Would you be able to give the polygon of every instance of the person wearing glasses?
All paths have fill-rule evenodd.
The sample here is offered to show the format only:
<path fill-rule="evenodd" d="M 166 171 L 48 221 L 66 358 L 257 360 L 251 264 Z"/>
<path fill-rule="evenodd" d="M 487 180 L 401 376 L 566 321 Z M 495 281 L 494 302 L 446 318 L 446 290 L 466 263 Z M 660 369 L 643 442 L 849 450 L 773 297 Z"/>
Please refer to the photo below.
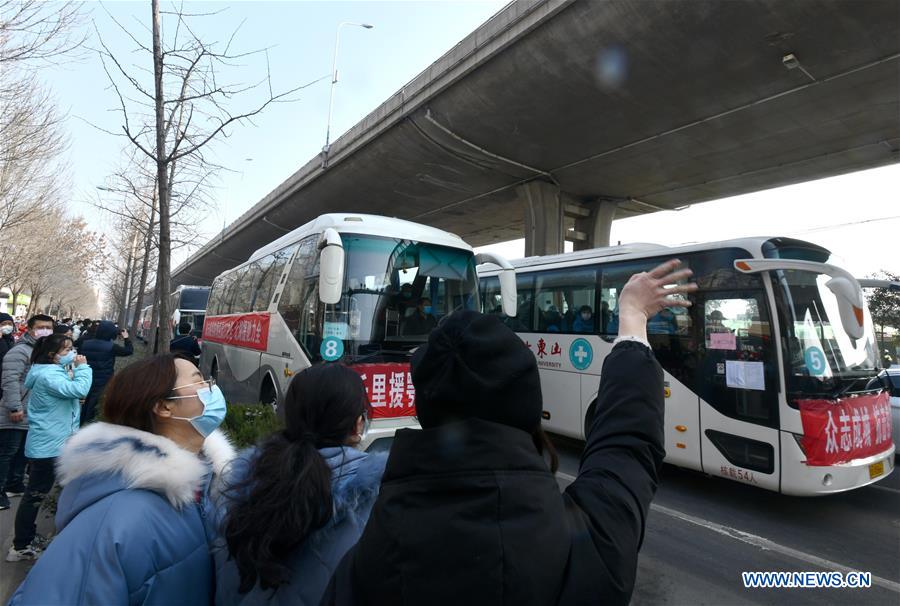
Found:
<path fill-rule="evenodd" d="M 310 367 L 294 377 L 284 399 L 285 429 L 270 436 L 263 444 L 238 456 L 226 480 L 224 521 L 220 526 L 221 534 L 214 551 L 216 563 L 216 604 L 318 604 L 332 574 L 343 555 L 356 543 L 367 521 L 378 491 L 386 460 L 386 453 L 370 454 L 355 449 L 365 434 L 369 404 L 362 380 L 356 372 L 337 363 Z"/>
<path fill-rule="evenodd" d="M 116 374 L 106 388 L 102 412 L 104 420 L 85 427 L 66 442 L 57 462 L 57 475 L 62 488 L 55 522 L 58 533 L 12 598 L 9 604 L 209 604 L 213 596 L 213 560 L 208 546 L 215 533 L 210 521 L 222 471 L 234 456 L 234 450 L 218 428 L 225 416 L 226 404 L 219 388 L 204 378 L 191 362 L 168 353 L 136 362 Z"/>

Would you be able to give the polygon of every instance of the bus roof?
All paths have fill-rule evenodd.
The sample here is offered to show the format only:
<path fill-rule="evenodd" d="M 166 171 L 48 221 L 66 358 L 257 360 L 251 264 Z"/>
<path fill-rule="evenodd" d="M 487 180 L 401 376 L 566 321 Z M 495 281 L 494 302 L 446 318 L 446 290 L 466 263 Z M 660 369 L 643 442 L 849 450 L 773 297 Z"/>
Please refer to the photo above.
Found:
<path fill-rule="evenodd" d="M 208 285 L 203 286 L 199 285 L 180 285 L 169 295 L 174 294 L 190 289 L 195 289 L 200 290 L 204 289 L 209 290 L 211 287 Z"/>
<path fill-rule="evenodd" d="M 267 245 L 257 250 L 247 260 L 253 261 L 275 252 L 312 234 L 320 233 L 329 227 L 339 232 L 376 235 L 417 241 L 463 249 L 471 251 L 471 247 L 457 235 L 435 228 L 396 218 L 356 213 L 328 213 L 320 216 L 314 220 L 293 230 Z"/>
<path fill-rule="evenodd" d="M 764 237 L 749 237 L 703 243 L 693 243 L 675 246 L 667 246 L 649 243 L 635 243 L 598 248 L 582 251 L 553 255 L 528 257 L 509 261 L 517 270 L 539 266 L 566 265 L 581 265 L 591 261 L 625 256 L 636 257 L 656 256 L 670 254 L 675 255 L 706 250 L 735 247 L 746 249 L 753 257 L 761 256 L 761 247 L 767 241 L 782 241 L 801 245 L 805 244 L 822 249 L 817 245 L 803 241 L 766 236 Z M 501 271 L 492 266 L 479 270 L 479 275 L 493 275 Z"/>

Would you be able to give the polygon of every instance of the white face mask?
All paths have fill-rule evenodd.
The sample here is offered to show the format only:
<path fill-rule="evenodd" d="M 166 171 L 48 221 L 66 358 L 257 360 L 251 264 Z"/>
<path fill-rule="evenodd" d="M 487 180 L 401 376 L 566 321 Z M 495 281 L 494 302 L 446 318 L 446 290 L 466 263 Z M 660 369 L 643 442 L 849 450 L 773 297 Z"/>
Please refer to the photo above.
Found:
<path fill-rule="evenodd" d="M 4 327 L 0 327 L 0 334 L 5 335 L 10 335 L 14 331 L 14 327 L 12 326 L 2 326 Z"/>
<path fill-rule="evenodd" d="M 48 336 L 53 334 L 53 329 L 42 328 L 34 331 L 35 338 L 40 338 Z"/>

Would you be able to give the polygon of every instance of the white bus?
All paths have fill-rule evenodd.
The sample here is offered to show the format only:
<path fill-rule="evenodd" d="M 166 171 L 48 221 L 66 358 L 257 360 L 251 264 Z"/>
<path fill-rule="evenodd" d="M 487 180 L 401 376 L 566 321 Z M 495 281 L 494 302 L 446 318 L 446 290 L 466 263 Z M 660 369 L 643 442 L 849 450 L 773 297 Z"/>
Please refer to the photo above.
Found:
<path fill-rule="evenodd" d="M 545 429 L 583 439 L 594 417 L 601 367 L 618 329 L 617 298 L 629 276 L 677 256 L 692 270 L 699 287 L 691 308 L 665 310 L 648 321 L 649 341 L 665 372 L 665 420 L 666 462 L 787 494 L 810 495 L 843 491 L 872 483 L 891 473 L 894 463 L 887 393 L 866 386 L 878 373 L 880 364 L 871 319 L 857 280 L 831 262 L 829 251 L 816 245 L 786 238 L 753 238 L 671 248 L 644 243 L 515 261 L 519 315 L 505 320 L 537 355 L 543 392 Z M 499 300 L 497 272 L 487 269 L 479 272 L 485 310 L 496 309 Z"/>
<path fill-rule="evenodd" d="M 140 310 L 140 319 L 136 337 L 141 339 L 146 344 L 149 340 L 149 335 L 152 325 L 152 312 L 153 306 L 149 305 Z"/>
<path fill-rule="evenodd" d="M 320 361 L 339 361 L 349 365 L 362 375 L 372 406 L 372 421 L 365 443 L 391 436 L 398 427 L 415 426 L 414 392 L 408 367 L 412 350 L 426 341 L 429 331 L 441 317 L 461 308 L 480 309 L 475 253 L 461 238 L 444 231 L 401 220 L 367 215 L 326 214 L 254 252 L 248 261 L 219 275 L 212 285 L 203 332 L 204 343 L 200 364 L 201 371 L 215 378 L 230 402 L 280 404 L 293 375 Z M 478 255 L 477 262 L 501 265 L 507 315 L 515 315 L 515 274 L 508 262 L 494 255 Z"/>
<path fill-rule="evenodd" d="M 200 286 L 180 285 L 170 296 L 171 327 L 173 336 L 177 335 L 178 323 L 186 322 L 192 325 L 191 334 L 199 338 L 202 334 L 210 290 L 210 286 Z"/>

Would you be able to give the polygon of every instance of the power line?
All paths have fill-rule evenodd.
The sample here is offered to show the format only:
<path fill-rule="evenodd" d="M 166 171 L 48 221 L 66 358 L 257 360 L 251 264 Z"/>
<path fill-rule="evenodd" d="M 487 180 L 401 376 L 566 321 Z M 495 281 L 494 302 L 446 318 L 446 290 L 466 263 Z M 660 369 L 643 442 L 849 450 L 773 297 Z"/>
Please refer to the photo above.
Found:
<path fill-rule="evenodd" d="M 811 233 L 821 231 L 826 231 L 832 229 L 864 224 L 885 221 L 900 219 L 900 215 L 891 216 L 874 218 L 859 221 L 822 226 L 800 231 L 793 231 L 792 234 L 800 234 Z"/>

